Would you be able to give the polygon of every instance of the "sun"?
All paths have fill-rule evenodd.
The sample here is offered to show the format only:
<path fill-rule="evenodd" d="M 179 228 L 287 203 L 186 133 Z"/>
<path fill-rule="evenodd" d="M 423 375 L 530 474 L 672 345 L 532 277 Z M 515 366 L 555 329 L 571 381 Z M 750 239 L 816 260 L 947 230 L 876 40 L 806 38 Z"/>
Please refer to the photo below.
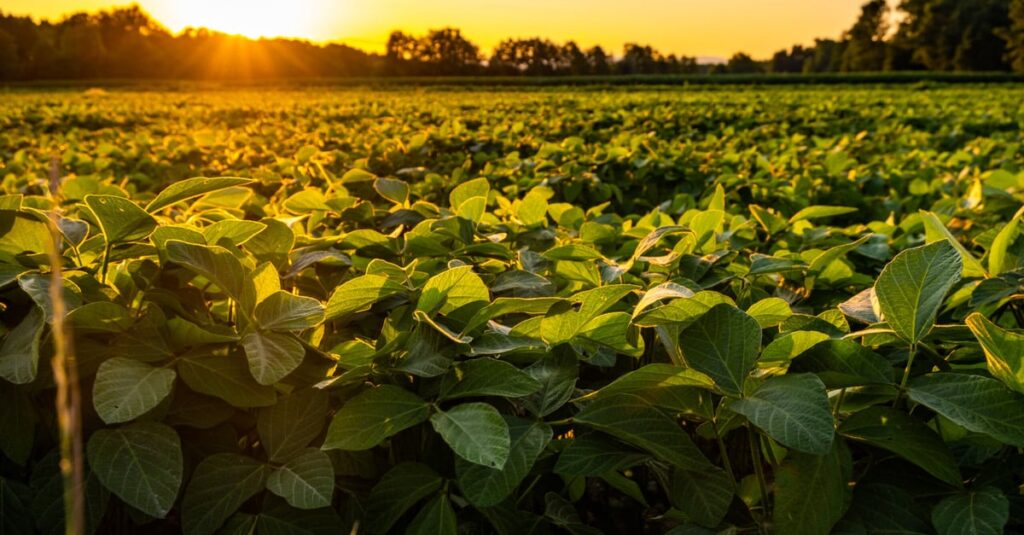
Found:
<path fill-rule="evenodd" d="M 169 29 L 176 32 L 188 27 L 204 27 L 225 33 L 242 35 L 250 38 L 271 37 L 294 37 L 318 40 L 317 30 L 319 1 L 313 0 L 174 0 L 161 3 L 159 11 L 165 12 L 161 18 Z"/>

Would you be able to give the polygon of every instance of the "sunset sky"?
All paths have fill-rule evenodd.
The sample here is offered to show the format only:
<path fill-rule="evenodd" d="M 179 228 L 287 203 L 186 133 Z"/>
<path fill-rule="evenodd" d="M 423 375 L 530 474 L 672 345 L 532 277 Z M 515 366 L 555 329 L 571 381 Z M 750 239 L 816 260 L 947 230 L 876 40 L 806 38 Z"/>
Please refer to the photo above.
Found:
<path fill-rule="evenodd" d="M 368 50 L 381 51 L 391 30 L 398 29 L 417 34 L 432 28 L 455 26 L 487 52 L 504 37 L 545 37 L 559 42 L 574 38 L 582 46 L 600 45 L 618 54 L 626 42 L 649 44 L 662 51 L 700 57 L 726 57 L 740 50 L 762 58 L 792 44 L 813 42 L 814 37 L 835 37 L 852 25 L 864 0 L 420 0 L 141 0 L 137 3 L 175 33 L 188 26 L 203 26 L 222 31 L 256 37 L 284 36 L 345 43 Z M 91 11 L 122 4 L 105 0 L 4 0 L 0 11 L 54 20 L 72 11 Z"/>

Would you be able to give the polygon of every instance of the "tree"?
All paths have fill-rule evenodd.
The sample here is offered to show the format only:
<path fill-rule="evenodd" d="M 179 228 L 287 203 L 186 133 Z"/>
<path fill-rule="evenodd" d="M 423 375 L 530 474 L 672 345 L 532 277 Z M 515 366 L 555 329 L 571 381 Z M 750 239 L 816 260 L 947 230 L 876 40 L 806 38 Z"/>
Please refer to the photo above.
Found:
<path fill-rule="evenodd" d="M 1009 26 L 1000 30 L 998 34 L 1006 43 L 1006 49 L 1005 60 L 1015 72 L 1024 73 L 1024 0 L 1012 0 L 1010 5 L 1008 14 L 1009 20 Z"/>
<path fill-rule="evenodd" d="M 610 64 L 611 60 L 601 46 L 595 46 L 587 50 L 586 55 L 590 70 L 593 74 L 602 75 L 606 75 L 610 73 Z"/>
<path fill-rule="evenodd" d="M 842 60 L 847 43 L 830 39 L 816 39 L 813 52 L 804 64 L 803 72 L 808 73 L 816 73 L 839 72 Z"/>
<path fill-rule="evenodd" d="M 888 15 L 888 8 L 886 0 L 871 0 L 862 6 L 860 17 L 844 37 L 847 44 L 842 57 L 841 70 L 845 72 L 864 71 L 881 71 L 885 63 L 886 51 L 885 37 L 888 31 L 886 19 Z"/>
<path fill-rule="evenodd" d="M 728 73 L 737 74 L 751 74 L 763 72 L 762 66 L 750 56 L 748 54 L 740 52 L 733 55 L 727 62 L 726 67 Z"/>
<path fill-rule="evenodd" d="M 800 45 L 795 45 L 789 51 L 782 50 L 775 53 L 769 65 L 770 72 L 777 73 L 800 73 L 804 71 L 804 66 L 813 56 L 813 50 L 807 49 Z"/>

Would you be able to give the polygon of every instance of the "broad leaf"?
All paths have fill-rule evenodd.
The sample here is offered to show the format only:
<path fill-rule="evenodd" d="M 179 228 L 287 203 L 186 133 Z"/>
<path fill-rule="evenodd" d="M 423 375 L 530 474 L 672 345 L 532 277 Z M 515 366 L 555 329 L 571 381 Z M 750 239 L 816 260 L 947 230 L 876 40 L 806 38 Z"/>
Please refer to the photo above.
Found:
<path fill-rule="evenodd" d="M 299 339 L 289 333 L 268 331 L 250 330 L 240 339 L 246 355 L 250 371 L 257 382 L 263 385 L 270 385 L 276 383 L 295 370 L 301 363 L 305 355 L 305 348 Z"/>
<path fill-rule="evenodd" d="M 389 437 L 403 430 L 425 421 L 429 415 L 430 407 L 428 403 L 406 390 L 396 386 L 382 385 L 366 391 L 347 401 L 335 415 L 328 429 L 323 449 L 362 450 L 373 448 Z"/>
<path fill-rule="evenodd" d="M 467 397 L 496 396 L 513 398 L 526 396 L 538 391 L 542 386 L 540 382 L 508 363 L 490 358 L 479 358 L 456 364 L 441 381 L 441 399 L 454 399 Z"/>
<path fill-rule="evenodd" d="M 709 467 L 710 463 L 674 419 L 653 406 L 644 398 L 638 395 L 625 393 L 599 398 L 586 406 L 574 419 L 575 422 L 597 429 L 650 452 L 656 456 L 683 469 L 702 470 Z"/>
<path fill-rule="evenodd" d="M 598 476 L 609 472 L 622 470 L 644 462 L 649 456 L 599 432 L 590 432 L 577 435 L 572 441 L 569 446 L 562 451 L 554 468 L 555 473 L 566 476 Z"/>
<path fill-rule="evenodd" d="M 313 509 L 330 506 L 332 500 L 334 485 L 334 470 L 330 459 L 325 452 L 315 449 L 307 449 L 270 473 L 267 479 L 267 489 L 284 498 L 292 506 L 301 509 Z"/>
<path fill-rule="evenodd" d="M 271 294 L 256 306 L 254 316 L 260 327 L 267 330 L 304 330 L 318 325 L 324 318 L 324 310 L 319 301 L 308 297 L 297 296 L 284 291 L 278 291 Z"/>
<path fill-rule="evenodd" d="M 386 533 L 402 518 L 403 514 L 417 503 L 433 493 L 441 487 L 443 480 L 430 467 L 417 463 L 403 463 L 396 466 L 386 473 L 371 490 L 366 508 L 366 528 L 369 533 L 380 534 Z"/>
<path fill-rule="evenodd" d="M 38 370 L 39 348 L 44 325 L 44 316 L 42 310 L 37 307 L 33 307 L 17 326 L 8 332 L 0 345 L 0 377 L 14 384 L 28 384 L 35 380 Z"/>
<path fill-rule="evenodd" d="M 440 494 L 427 503 L 413 519 L 406 530 L 406 535 L 457 535 L 457 521 L 456 514 L 446 494 Z"/>
<path fill-rule="evenodd" d="M 997 380 L 981 376 L 945 372 L 929 374 L 911 380 L 908 393 L 911 400 L 926 406 L 969 430 L 987 434 L 1005 443 L 1024 448 L 1024 395 L 1011 391 Z"/>
<path fill-rule="evenodd" d="M 991 374 L 1012 389 L 1024 394 L 1024 334 L 1005 330 L 991 322 L 979 313 L 975 313 L 966 318 L 966 323 L 983 348 L 986 358 L 988 369 Z"/>
<path fill-rule="evenodd" d="M 114 357 L 100 365 L 93 387 L 93 404 L 97 412 L 106 424 L 110 424 L 130 421 L 150 411 L 169 395 L 177 375 L 173 369 L 153 366 L 133 360 L 120 357 Z"/>
<path fill-rule="evenodd" d="M 253 380 L 246 364 L 239 354 L 229 356 L 204 356 L 184 357 L 177 360 L 177 369 L 180 376 L 189 387 L 196 392 L 219 398 L 238 408 L 262 407 L 273 405 L 277 397 L 273 388 L 269 386 L 261 385 Z"/>
<path fill-rule="evenodd" d="M 824 384 L 813 374 L 797 374 L 769 378 L 751 394 L 743 399 L 735 401 L 730 405 L 731 410 L 746 416 L 751 422 L 781 444 L 798 451 L 822 456 L 830 450 L 834 437 L 833 421 Z"/>
<path fill-rule="evenodd" d="M 169 513 L 177 498 L 183 475 L 183 458 L 180 439 L 174 429 L 162 424 L 142 422 L 115 429 L 100 429 L 93 433 L 89 440 L 87 449 L 89 465 L 104 486 L 130 505 L 153 517 L 163 518 Z"/>
<path fill-rule="evenodd" d="M 196 468 L 186 489 L 182 503 L 181 521 L 183 531 L 191 535 L 210 535 L 216 532 L 239 507 L 257 493 L 265 488 L 269 470 L 267 466 L 248 457 L 230 453 L 218 453 L 205 458 Z"/>
<path fill-rule="evenodd" d="M 848 485 L 851 469 L 850 454 L 842 442 L 837 440 L 825 455 L 813 455 L 796 452 L 789 454 L 783 463 L 776 468 L 773 489 L 775 505 L 774 521 L 776 532 L 797 535 L 814 535 L 828 533 L 844 514 L 849 500 L 850 489 Z"/>
<path fill-rule="evenodd" d="M 503 468 L 499 469 L 471 463 L 460 458 L 456 460 L 455 466 L 458 483 L 465 497 L 477 507 L 487 507 L 497 505 L 510 495 L 528 474 L 537 458 L 552 438 L 552 430 L 548 425 L 538 422 L 531 422 L 509 417 L 504 417 L 509 428 L 510 450 L 508 460 Z"/>
<path fill-rule="evenodd" d="M 173 183 L 161 191 L 146 207 L 147 212 L 154 213 L 173 204 L 215 191 L 231 187 L 244 185 L 253 181 L 245 178 L 210 178 L 198 177 L 183 180 Z"/>
<path fill-rule="evenodd" d="M 724 470 L 717 468 L 700 471 L 690 471 L 676 468 L 672 475 L 669 498 L 673 505 L 693 522 L 709 528 L 718 526 L 724 518 L 734 497 L 735 484 Z"/>
<path fill-rule="evenodd" d="M 742 311 L 731 306 L 722 304 L 714 307 L 683 331 L 679 337 L 679 345 L 683 349 L 686 362 L 693 368 L 711 377 L 719 388 L 730 395 L 738 396 L 742 391 L 745 380 L 753 368 L 760 349 L 761 337 L 761 328 L 755 320 Z"/>
<path fill-rule="evenodd" d="M 955 461 L 947 446 L 935 432 L 925 424 L 901 411 L 885 407 L 876 406 L 859 411 L 846 419 L 838 429 L 839 433 L 848 438 L 890 451 L 915 464 L 937 478 L 954 486 L 962 486 L 962 477 Z"/>
<path fill-rule="evenodd" d="M 343 283 L 335 289 L 328 301 L 325 312 L 325 320 L 331 320 L 341 318 L 360 311 L 385 298 L 405 292 L 403 286 L 383 276 L 377 275 L 365 275 Z"/>
<path fill-rule="evenodd" d="M 947 293 L 960 279 L 963 264 L 959 253 L 946 239 L 931 244 L 907 250 L 899 254 L 885 267 L 875 283 L 875 292 L 885 321 L 898 335 L 911 344 L 916 344 L 930 332 Z"/>
<path fill-rule="evenodd" d="M 508 425 L 497 410 L 490 405 L 482 403 L 465 403 L 444 411 L 439 411 L 429 418 L 434 429 L 458 456 L 472 463 L 495 469 L 503 469 L 509 457 L 511 445 Z"/>
<path fill-rule="evenodd" d="M 960 534 L 983 535 L 1001 535 L 1010 517 L 1010 505 L 1008 500 L 998 488 L 986 487 L 979 490 L 949 497 L 938 503 L 932 511 L 932 522 L 939 535 L 956 535 Z"/>
<path fill-rule="evenodd" d="M 260 409 L 258 414 L 257 425 L 261 444 L 268 457 L 274 462 L 284 462 L 303 450 L 325 427 L 328 408 L 328 398 L 326 393 L 318 389 L 307 388 L 283 397 L 275 404 L 269 407 Z"/>
<path fill-rule="evenodd" d="M 211 247 L 187 243 L 182 241 L 171 240 L 166 243 L 166 254 L 169 261 L 180 264 L 197 274 L 202 276 L 215 284 L 237 302 L 246 310 L 251 310 L 255 303 L 255 288 L 251 279 L 237 258 L 226 249 L 215 246 Z"/>
<path fill-rule="evenodd" d="M 158 226 L 156 220 L 134 202 L 126 198 L 108 195 L 86 195 L 84 201 L 95 216 L 108 245 L 144 239 Z"/>

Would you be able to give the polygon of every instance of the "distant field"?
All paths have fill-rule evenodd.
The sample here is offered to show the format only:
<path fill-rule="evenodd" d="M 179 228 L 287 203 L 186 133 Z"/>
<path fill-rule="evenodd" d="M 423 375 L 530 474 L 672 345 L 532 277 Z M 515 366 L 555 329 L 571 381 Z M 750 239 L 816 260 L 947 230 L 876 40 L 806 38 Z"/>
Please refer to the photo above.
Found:
<path fill-rule="evenodd" d="M 233 87 L 13 89 L 0 99 L 0 533 L 63 533 L 53 356 L 63 321 L 70 325 L 82 395 L 86 533 L 503 533 L 781 533 L 1021 533 L 1024 430 L 1024 210 L 1024 90 L 1017 84 L 922 85 L 564 87 Z M 49 290 L 60 266 L 64 291 Z"/>

